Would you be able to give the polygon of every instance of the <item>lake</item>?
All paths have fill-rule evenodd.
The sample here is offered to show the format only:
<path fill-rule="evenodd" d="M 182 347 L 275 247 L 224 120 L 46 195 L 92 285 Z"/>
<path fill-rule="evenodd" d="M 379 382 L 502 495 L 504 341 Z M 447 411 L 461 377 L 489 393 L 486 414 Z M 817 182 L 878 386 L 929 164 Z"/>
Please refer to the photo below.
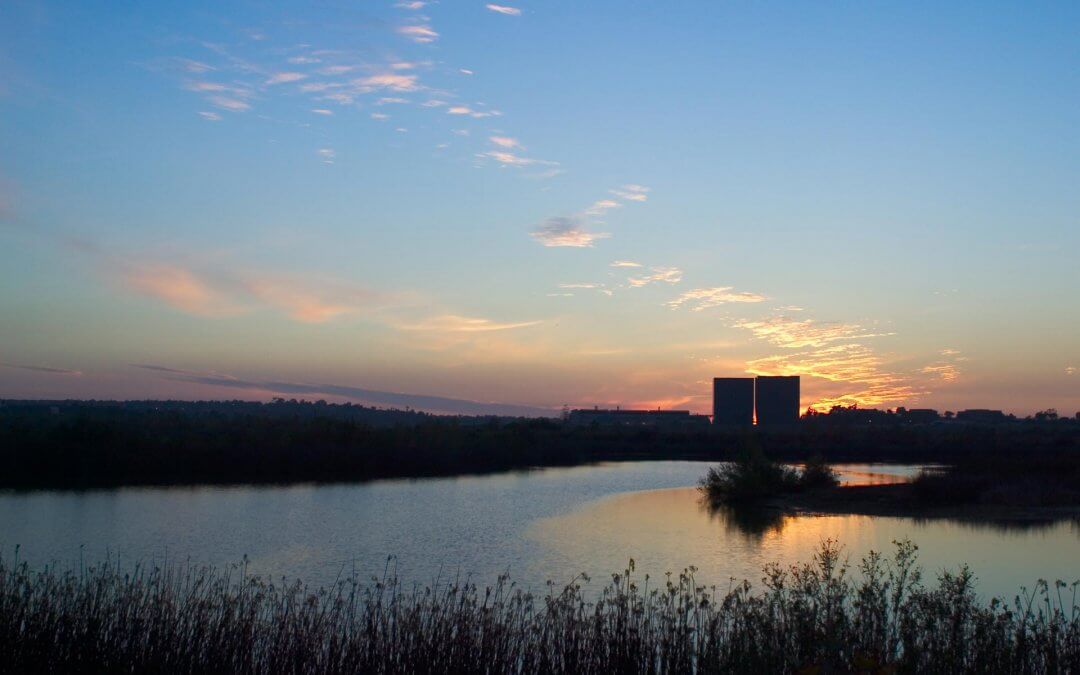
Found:
<path fill-rule="evenodd" d="M 0 547 L 9 561 L 17 544 L 20 558 L 33 564 L 95 562 L 109 555 L 124 562 L 191 562 L 226 566 L 247 557 L 254 571 L 276 577 L 298 577 L 311 584 L 329 584 L 343 574 L 382 575 L 389 564 L 402 579 L 422 583 L 463 576 L 485 585 L 506 572 L 519 584 L 540 590 L 548 579 L 562 585 L 585 571 L 599 584 L 635 558 L 638 574 L 650 573 L 654 578 L 695 565 L 698 582 L 727 588 L 732 578 L 759 581 L 765 563 L 806 561 L 825 538 L 839 539 L 853 563 L 870 550 L 891 551 L 893 540 L 909 538 L 917 544 L 926 575 L 967 562 L 977 574 L 981 594 L 1010 596 L 1039 579 L 1080 580 L 1080 527 L 1073 521 L 1034 525 L 968 524 L 942 520 L 857 516 L 783 516 L 710 511 L 701 505 L 694 487 L 709 463 L 665 461 L 616 463 L 469 477 L 382 481 L 360 484 L 119 489 L 81 492 L 0 492 Z M 905 480 L 919 467 L 890 465 L 840 465 L 842 480 L 861 483 Z"/>

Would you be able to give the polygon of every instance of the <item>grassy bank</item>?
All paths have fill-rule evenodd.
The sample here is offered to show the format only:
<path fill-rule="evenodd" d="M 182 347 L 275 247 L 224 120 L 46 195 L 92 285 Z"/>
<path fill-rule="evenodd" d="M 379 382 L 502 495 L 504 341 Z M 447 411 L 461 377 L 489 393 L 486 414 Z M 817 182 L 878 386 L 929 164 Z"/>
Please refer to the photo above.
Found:
<path fill-rule="evenodd" d="M 445 476 L 628 459 L 669 459 L 730 460 L 749 449 L 759 448 L 774 460 L 801 462 L 818 455 L 830 462 L 979 462 L 991 457 L 1062 458 L 1069 462 L 1080 456 L 1080 423 L 1016 424 L 993 429 L 961 425 L 875 428 L 823 428 L 819 422 L 805 424 L 799 430 L 761 433 L 708 429 L 701 431 L 660 431 L 653 429 L 569 428 L 555 420 L 454 418 L 344 406 L 309 404 L 195 403 L 167 402 L 16 404 L 0 404 L 0 488 L 63 489 L 148 485 L 354 481 L 396 477 Z"/>
<path fill-rule="evenodd" d="M 1060 673 L 1080 671 L 1080 613 L 1075 585 L 1041 583 L 1011 602 L 978 600 L 972 575 L 965 567 L 924 585 L 913 544 L 900 542 L 890 560 L 872 553 L 851 569 L 837 545 L 827 541 L 811 562 L 789 568 L 767 567 L 760 589 L 746 582 L 723 589 L 697 587 L 692 569 L 657 581 L 628 570 L 613 576 L 604 591 L 587 599 L 576 584 L 532 596 L 503 579 L 495 588 L 483 589 L 467 584 L 409 588 L 391 578 L 362 583 L 348 579 L 330 589 L 310 590 L 297 583 L 277 585 L 247 574 L 243 565 L 221 572 L 207 569 L 143 569 L 127 574 L 109 564 L 77 571 L 34 571 L 10 560 L 0 560 L 0 672 L 440 673 L 783 672 L 869 672 Z"/>

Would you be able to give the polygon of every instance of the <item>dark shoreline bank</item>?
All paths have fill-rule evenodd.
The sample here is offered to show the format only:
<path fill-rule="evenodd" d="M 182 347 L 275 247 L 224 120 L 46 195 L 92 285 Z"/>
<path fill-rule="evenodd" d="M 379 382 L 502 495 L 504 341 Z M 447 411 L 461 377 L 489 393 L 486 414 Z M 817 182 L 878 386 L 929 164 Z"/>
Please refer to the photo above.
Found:
<path fill-rule="evenodd" d="M 1028 522 L 1048 522 L 1066 520 L 1080 520 L 1080 505 L 1052 505 L 965 503 L 947 505 L 926 503 L 919 499 L 915 487 L 910 482 L 884 485 L 841 486 L 831 490 L 818 490 L 776 497 L 765 501 L 761 506 L 791 514 L 820 515 L 854 515 L 900 517 L 923 519 L 945 519 L 978 522 L 996 521 L 1021 523 Z"/>
<path fill-rule="evenodd" d="M 1063 419 L 1052 423 L 1020 422 L 995 427 L 956 423 L 875 427 L 832 425 L 819 418 L 805 420 L 798 429 L 780 431 L 670 430 L 639 428 L 575 428 L 550 419 L 489 419 L 438 417 L 419 413 L 303 403 L 289 404 L 145 402 L 123 403 L 66 402 L 62 405 L 5 402 L 0 408 L 0 489 L 37 490 L 73 490 L 132 486 L 251 485 L 360 482 L 373 480 L 460 476 L 630 460 L 693 460 L 719 462 L 735 459 L 748 446 L 760 447 L 774 461 L 801 462 L 818 455 L 829 463 L 847 462 L 957 465 L 1019 459 L 1031 463 L 1076 464 L 1080 456 L 1080 423 Z"/>

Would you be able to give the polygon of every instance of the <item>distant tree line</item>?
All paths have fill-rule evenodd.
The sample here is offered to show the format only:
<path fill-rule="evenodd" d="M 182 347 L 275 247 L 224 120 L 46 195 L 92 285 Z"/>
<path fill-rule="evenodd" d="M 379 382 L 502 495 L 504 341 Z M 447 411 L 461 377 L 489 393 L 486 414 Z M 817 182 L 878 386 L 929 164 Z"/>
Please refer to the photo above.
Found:
<path fill-rule="evenodd" d="M 1072 456 L 1080 451 L 1080 424 L 1070 420 L 999 425 L 932 424 L 920 425 L 822 425 L 807 420 L 797 429 L 773 433 L 713 430 L 667 431 L 645 428 L 569 428 L 556 419 L 455 417 L 327 403 L 279 400 L 268 404 L 245 402 L 112 402 L 0 401 L 0 488 L 78 488 L 143 485 L 353 481 L 392 477 L 444 476 L 629 459 L 693 459 L 720 461 L 734 457 L 753 443 L 775 460 L 801 461 L 818 455 L 828 461 L 967 462 L 998 458 L 1030 460 L 1041 456 Z"/>

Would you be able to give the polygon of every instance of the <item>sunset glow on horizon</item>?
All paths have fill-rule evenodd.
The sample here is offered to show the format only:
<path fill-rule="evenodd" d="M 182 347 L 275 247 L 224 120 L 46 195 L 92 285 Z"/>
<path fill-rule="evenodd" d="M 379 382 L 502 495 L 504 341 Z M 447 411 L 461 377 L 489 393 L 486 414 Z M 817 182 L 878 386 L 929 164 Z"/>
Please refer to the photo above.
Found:
<path fill-rule="evenodd" d="M 1022 415 L 1051 407 L 1070 417 L 1080 410 L 1080 189 L 1080 57 L 1075 40 L 1080 8 L 1076 3 L 866 6 L 659 4 L 626 11 L 622 2 L 363 2 L 344 5 L 193 3 L 118 6 L 44 1 L 9 2 L 0 15 L 0 398 L 189 399 L 317 398 L 448 413 L 557 414 L 564 405 L 710 410 L 713 376 L 801 375 L 803 407 L 995 408 Z"/>

